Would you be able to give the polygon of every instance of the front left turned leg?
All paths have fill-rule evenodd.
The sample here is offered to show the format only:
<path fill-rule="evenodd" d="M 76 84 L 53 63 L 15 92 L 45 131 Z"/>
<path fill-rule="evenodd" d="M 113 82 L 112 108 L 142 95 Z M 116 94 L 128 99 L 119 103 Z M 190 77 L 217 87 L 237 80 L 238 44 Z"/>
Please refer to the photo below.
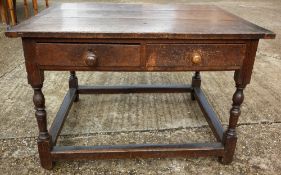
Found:
<path fill-rule="evenodd" d="M 233 102 L 232 107 L 230 111 L 229 125 L 227 130 L 226 130 L 224 134 L 223 141 L 225 147 L 225 151 L 224 155 L 221 160 L 222 163 L 225 164 L 229 164 L 232 162 L 236 146 L 237 138 L 236 128 L 238 121 L 239 117 L 241 113 L 240 107 L 244 99 L 244 96 L 243 91 L 245 87 L 241 86 L 243 85 L 236 84 L 236 91 L 233 96 Z"/>
<path fill-rule="evenodd" d="M 37 121 L 39 132 L 38 141 L 37 141 L 40 160 L 42 167 L 49 170 L 53 168 L 53 163 L 52 158 L 50 153 L 52 148 L 51 137 L 48 132 L 47 127 L 47 114 L 45 110 L 45 101 L 44 96 L 42 92 L 42 85 L 37 85 L 39 86 L 33 86 L 34 92 L 33 100 L 35 107 L 36 111 L 35 114 Z"/>

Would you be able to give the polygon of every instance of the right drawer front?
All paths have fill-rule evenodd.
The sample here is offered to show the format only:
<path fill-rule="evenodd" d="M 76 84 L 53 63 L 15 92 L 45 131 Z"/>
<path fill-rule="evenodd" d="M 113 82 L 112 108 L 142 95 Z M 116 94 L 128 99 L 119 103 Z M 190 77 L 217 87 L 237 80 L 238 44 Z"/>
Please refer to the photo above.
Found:
<path fill-rule="evenodd" d="M 242 62 L 245 56 L 245 51 L 246 49 L 244 44 L 148 44 L 146 50 L 146 67 L 184 67 L 189 68 L 199 67 L 197 68 L 203 67 L 212 69 L 216 68 L 221 70 L 222 69 L 232 69 L 239 68 L 242 64 Z M 195 54 L 200 56 L 200 61 L 195 64 L 193 60 Z"/>

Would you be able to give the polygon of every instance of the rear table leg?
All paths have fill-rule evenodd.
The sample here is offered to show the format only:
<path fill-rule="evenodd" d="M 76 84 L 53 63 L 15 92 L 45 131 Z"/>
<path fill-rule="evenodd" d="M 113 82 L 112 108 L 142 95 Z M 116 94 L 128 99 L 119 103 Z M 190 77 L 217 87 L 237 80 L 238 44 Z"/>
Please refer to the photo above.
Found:
<path fill-rule="evenodd" d="M 74 71 L 70 71 L 69 84 L 69 88 L 73 88 L 78 89 L 78 79 L 76 75 L 76 72 Z M 78 102 L 79 100 L 79 96 L 78 91 L 75 92 L 77 93 L 76 96 L 74 102 Z"/>
<path fill-rule="evenodd" d="M 201 85 L 201 79 L 200 72 L 198 71 L 196 71 L 192 78 L 192 85 L 193 89 L 195 87 L 200 87 Z M 194 89 L 191 93 L 191 98 L 194 102 L 195 99 L 194 92 Z"/>

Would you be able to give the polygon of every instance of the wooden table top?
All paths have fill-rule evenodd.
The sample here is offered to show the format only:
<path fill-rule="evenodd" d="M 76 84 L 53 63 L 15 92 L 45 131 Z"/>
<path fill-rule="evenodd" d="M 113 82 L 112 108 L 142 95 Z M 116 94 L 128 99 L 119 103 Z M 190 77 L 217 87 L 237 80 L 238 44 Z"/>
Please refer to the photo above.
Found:
<path fill-rule="evenodd" d="M 6 32 L 6 36 L 11 37 L 41 37 L 64 38 L 129 38 L 142 39 L 146 38 L 169 39 L 249 39 L 274 38 L 275 34 L 270 31 L 251 23 L 220 8 L 212 5 L 167 4 L 137 4 L 103 3 L 64 3 L 57 6 L 51 7 L 43 11 L 38 15 L 30 19 L 25 21 Z"/>

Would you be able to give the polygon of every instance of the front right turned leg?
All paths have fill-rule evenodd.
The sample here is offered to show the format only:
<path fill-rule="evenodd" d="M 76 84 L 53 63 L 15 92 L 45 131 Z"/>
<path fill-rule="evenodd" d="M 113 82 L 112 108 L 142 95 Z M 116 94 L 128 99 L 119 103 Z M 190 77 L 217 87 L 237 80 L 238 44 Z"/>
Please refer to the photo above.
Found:
<path fill-rule="evenodd" d="M 224 156 L 220 159 L 221 163 L 225 164 L 229 164 L 232 162 L 236 146 L 237 138 L 237 136 L 236 129 L 239 117 L 241 113 L 240 107 L 244 99 L 244 96 L 243 91 L 245 87 L 240 84 L 236 84 L 236 90 L 233 96 L 232 101 L 233 101 L 231 110 L 230 111 L 229 125 L 227 129 L 224 134 L 223 141 L 223 143 L 225 147 L 225 152 Z"/>

